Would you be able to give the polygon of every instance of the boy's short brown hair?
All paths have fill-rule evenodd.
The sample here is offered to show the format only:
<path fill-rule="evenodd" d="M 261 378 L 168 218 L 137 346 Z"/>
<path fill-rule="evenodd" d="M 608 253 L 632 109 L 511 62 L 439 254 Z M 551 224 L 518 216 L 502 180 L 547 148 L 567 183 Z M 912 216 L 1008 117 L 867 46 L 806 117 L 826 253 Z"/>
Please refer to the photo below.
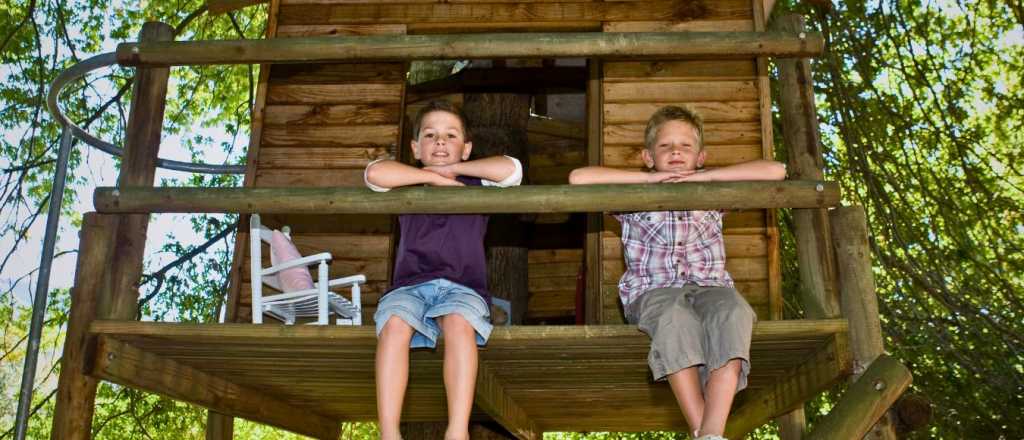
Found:
<path fill-rule="evenodd" d="M 466 142 L 470 141 L 470 136 L 467 124 L 467 119 L 462 109 L 449 101 L 445 100 L 432 100 L 419 110 L 415 117 L 413 125 L 413 139 L 418 139 L 419 133 L 424 117 L 431 112 L 440 111 L 449 113 L 457 117 L 461 123 Z"/>
<path fill-rule="evenodd" d="M 703 119 L 698 112 L 688 106 L 670 106 L 661 107 L 649 118 L 644 135 L 646 148 L 652 149 L 656 141 L 658 130 L 665 122 L 675 120 L 685 122 L 694 126 L 697 131 L 698 143 L 701 150 L 704 146 L 703 141 Z"/>

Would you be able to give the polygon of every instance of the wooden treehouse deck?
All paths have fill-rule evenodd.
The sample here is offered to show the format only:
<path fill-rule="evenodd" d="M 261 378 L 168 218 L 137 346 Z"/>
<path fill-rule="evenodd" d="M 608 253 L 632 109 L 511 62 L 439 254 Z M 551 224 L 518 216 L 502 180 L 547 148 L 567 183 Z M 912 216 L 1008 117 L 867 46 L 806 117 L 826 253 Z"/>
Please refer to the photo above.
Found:
<path fill-rule="evenodd" d="M 98 378 L 205 406 L 224 414 L 244 417 L 319 438 L 325 423 L 375 419 L 374 358 L 376 343 L 373 327 L 289 326 L 236 324 L 206 325 L 119 321 L 95 321 L 89 332 L 98 339 L 92 372 Z M 646 360 L 650 340 L 631 325 L 598 326 L 525 326 L 496 328 L 487 346 L 481 349 L 475 412 L 480 420 L 490 416 L 512 432 L 687 430 L 667 383 L 653 383 Z M 845 319 L 759 322 L 754 330 L 750 387 L 738 397 L 729 432 L 744 433 L 795 407 L 853 372 Z M 442 351 L 413 351 L 403 421 L 444 421 L 446 412 L 441 372 Z"/>
<path fill-rule="evenodd" d="M 810 438 L 860 438 L 911 381 L 908 371 L 884 358 L 863 210 L 840 207 L 839 185 L 824 181 L 808 58 L 825 49 L 821 34 L 806 31 L 799 17 L 777 18 L 768 26 L 773 0 L 611 2 L 586 0 L 500 1 L 366 0 L 270 0 L 266 40 L 174 42 L 167 24 L 147 23 L 138 42 L 121 44 L 115 56 L 121 65 L 138 68 L 131 112 L 119 187 L 96 190 L 96 213 L 86 213 L 54 421 L 54 438 L 88 439 L 97 381 L 107 380 L 211 408 L 208 439 L 231 439 L 231 417 L 243 417 L 322 439 L 337 439 L 340 421 L 372 420 L 376 418 L 373 327 L 251 325 L 250 288 L 246 214 L 261 213 L 269 226 L 289 224 L 301 252 L 332 252 L 331 275 L 365 273 L 364 320 L 367 324 L 389 283 L 396 233 L 391 215 L 405 213 L 541 213 L 551 225 L 538 241 L 560 243 L 555 247 L 529 247 L 529 318 L 567 323 L 579 317 L 587 326 L 516 326 L 496 328 L 481 354 L 473 417 L 497 422 L 519 438 L 535 438 L 543 431 L 688 430 L 666 383 L 652 383 L 647 363 L 649 338 L 624 322 L 615 284 L 624 270 L 618 222 L 604 213 L 637 210 L 737 209 L 723 223 L 728 269 L 759 317 L 753 336 L 750 384 L 736 399 L 726 435 L 734 439 L 783 414 L 783 439 L 799 439 L 803 433 L 802 412 L 786 413 L 849 375 L 860 376 L 830 414 L 818 422 Z M 458 102 L 481 87 L 494 94 L 510 84 L 539 94 L 577 92 L 578 119 L 533 118 L 526 130 L 529 185 L 495 191 L 479 188 L 407 188 L 380 195 L 361 187 L 364 167 L 379 156 L 406 160 L 410 114 L 436 96 Z M 169 66 L 264 63 L 257 88 L 244 188 L 153 188 Z M 228 324 L 203 325 L 135 322 L 148 215 L 165 212 L 241 213 L 227 307 Z M 709 167 L 774 158 L 769 56 L 779 65 L 780 100 L 790 179 L 783 182 L 721 182 L 680 185 L 564 185 L 570 169 L 587 165 L 639 169 L 645 120 L 660 105 L 689 105 L 704 113 Z M 442 421 L 446 413 L 439 351 L 413 351 L 403 421 Z M 806 320 L 782 320 L 782 282 L 776 208 L 791 208 Z M 506 64 L 419 87 L 405 84 L 410 60 L 455 58 L 522 61 L 528 70 Z M 587 58 L 569 68 L 557 67 L 555 57 Z M 228 9 L 262 1 L 212 1 Z M 556 81 L 541 72 L 559 70 Z"/>

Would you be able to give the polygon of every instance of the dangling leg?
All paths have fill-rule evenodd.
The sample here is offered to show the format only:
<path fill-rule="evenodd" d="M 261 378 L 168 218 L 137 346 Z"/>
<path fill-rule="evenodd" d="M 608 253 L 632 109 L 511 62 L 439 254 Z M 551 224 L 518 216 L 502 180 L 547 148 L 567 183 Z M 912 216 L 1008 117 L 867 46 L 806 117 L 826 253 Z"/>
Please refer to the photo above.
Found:
<path fill-rule="evenodd" d="M 386 323 L 380 333 L 377 348 L 375 365 L 378 418 L 379 429 L 382 440 L 392 440 L 401 439 L 399 427 L 404 395 L 407 386 L 409 370 L 409 358 L 410 342 L 415 330 L 410 325 L 397 316 L 391 316 Z"/>
<path fill-rule="evenodd" d="M 448 426 L 444 440 L 469 440 L 468 428 L 470 413 L 472 408 L 478 365 L 478 354 L 474 327 L 463 316 L 453 313 L 438 318 L 444 339 L 444 370 L 443 374 L 448 406 Z"/>
<path fill-rule="evenodd" d="M 696 432 L 701 428 L 703 420 L 705 416 L 705 400 L 701 388 L 698 372 L 698 367 L 690 367 L 668 375 L 668 381 L 679 406 L 690 428 L 690 432 Z"/>
<path fill-rule="evenodd" d="M 699 367 L 704 363 L 703 352 L 704 331 L 700 320 L 687 299 L 688 286 L 683 288 L 664 288 L 652 289 L 636 300 L 636 304 L 631 305 L 631 321 L 635 321 L 640 329 L 651 337 L 651 351 L 647 360 L 655 380 L 667 379 L 675 396 L 680 409 L 692 432 L 700 428 L 705 409 L 705 402 L 699 375 Z"/>
<path fill-rule="evenodd" d="M 716 435 L 721 436 L 724 432 L 735 394 L 746 385 L 746 374 L 749 369 L 749 352 L 753 326 L 756 321 L 756 315 L 746 301 L 733 287 L 709 287 L 694 295 L 693 305 L 696 312 L 702 319 L 706 338 L 704 343 L 707 372 L 704 394 L 705 406 L 700 432 L 703 435 Z"/>
<path fill-rule="evenodd" d="M 724 366 L 710 373 L 705 394 L 705 407 L 699 431 L 701 435 L 723 435 L 726 423 L 737 388 L 738 381 L 741 370 L 741 361 L 737 359 L 732 359 Z"/>

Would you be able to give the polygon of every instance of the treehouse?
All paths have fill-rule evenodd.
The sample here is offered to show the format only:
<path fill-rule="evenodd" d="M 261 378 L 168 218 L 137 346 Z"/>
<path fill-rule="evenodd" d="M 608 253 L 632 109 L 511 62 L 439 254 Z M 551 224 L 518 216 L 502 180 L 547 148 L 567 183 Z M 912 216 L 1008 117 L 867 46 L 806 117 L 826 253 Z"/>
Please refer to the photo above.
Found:
<path fill-rule="evenodd" d="M 648 337 L 624 322 L 616 285 L 624 270 L 619 225 L 607 212 L 638 210 L 725 209 L 727 268 L 759 317 L 753 336 L 750 384 L 735 401 L 726 436 L 735 439 L 776 418 L 786 439 L 801 438 L 803 403 L 844 380 L 852 383 L 834 408 L 808 435 L 817 438 L 859 438 L 871 429 L 886 432 L 884 412 L 911 382 L 908 370 L 883 354 L 863 210 L 839 205 L 839 185 L 824 181 L 808 58 L 822 53 L 822 36 L 804 29 L 800 17 L 782 16 L 769 21 L 772 0 L 589 1 L 585 0 L 272 0 L 265 40 L 173 42 L 166 24 L 148 23 L 137 42 L 121 44 L 109 60 L 137 70 L 119 186 L 96 190 L 96 212 L 85 216 L 53 438 L 88 438 L 96 384 L 103 379 L 209 408 L 208 438 L 231 438 L 231 418 L 241 417 L 320 439 L 338 439 L 341 421 L 375 421 L 373 311 L 389 283 L 397 238 L 396 213 L 494 213 L 488 240 L 504 278 L 492 278 L 492 290 L 511 301 L 511 325 L 498 326 L 481 354 L 473 417 L 507 438 L 534 439 L 549 431 L 687 431 L 668 384 L 653 382 L 647 367 Z M 206 64 L 262 64 L 242 188 L 153 188 L 169 67 Z M 230 286 L 227 324 L 140 323 L 135 315 L 147 222 L 152 213 L 241 213 Z M 249 263 L 248 216 L 257 213 L 271 226 L 289 225 L 301 253 L 331 252 L 330 275 L 364 274 L 362 326 L 253 324 Z M 380 156 L 409 161 L 410 116 L 428 100 L 440 97 L 465 104 L 477 150 L 519 157 L 527 168 L 525 186 L 498 191 L 469 188 L 408 188 L 376 195 L 363 187 L 363 168 Z M 781 111 L 788 157 L 789 181 L 568 187 L 568 171 L 585 164 L 640 169 L 644 123 L 653 110 L 666 104 L 688 104 L 703 113 L 710 166 L 774 157 L 772 107 Z M 413 352 L 403 422 L 441 422 L 447 417 L 441 373 L 442 350 Z M 805 319 L 783 319 L 777 208 L 793 209 Z M 472 60 L 456 75 L 411 85 L 407 79 L 412 62 L 443 59 Z M 779 101 L 772 103 L 769 58 L 779 66 Z M 211 14 L 254 2 L 209 2 Z"/>

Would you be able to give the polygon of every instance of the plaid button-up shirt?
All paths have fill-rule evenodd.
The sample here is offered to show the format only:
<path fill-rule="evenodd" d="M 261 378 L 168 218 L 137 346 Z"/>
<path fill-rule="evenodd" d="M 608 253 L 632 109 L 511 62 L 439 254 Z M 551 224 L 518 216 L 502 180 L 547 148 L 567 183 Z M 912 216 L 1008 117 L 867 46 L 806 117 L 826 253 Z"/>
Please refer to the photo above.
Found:
<path fill-rule="evenodd" d="M 622 223 L 622 238 L 626 270 L 619 283 L 620 299 L 626 307 L 648 290 L 669 287 L 680 287 L 688 283 L 704 286 L 731 287 L 734 283 L 725 268 L 725 254 L 722 230 L 722 213 L 718 211 L 661 211 L 628 213 L 614 215 Z"/>

